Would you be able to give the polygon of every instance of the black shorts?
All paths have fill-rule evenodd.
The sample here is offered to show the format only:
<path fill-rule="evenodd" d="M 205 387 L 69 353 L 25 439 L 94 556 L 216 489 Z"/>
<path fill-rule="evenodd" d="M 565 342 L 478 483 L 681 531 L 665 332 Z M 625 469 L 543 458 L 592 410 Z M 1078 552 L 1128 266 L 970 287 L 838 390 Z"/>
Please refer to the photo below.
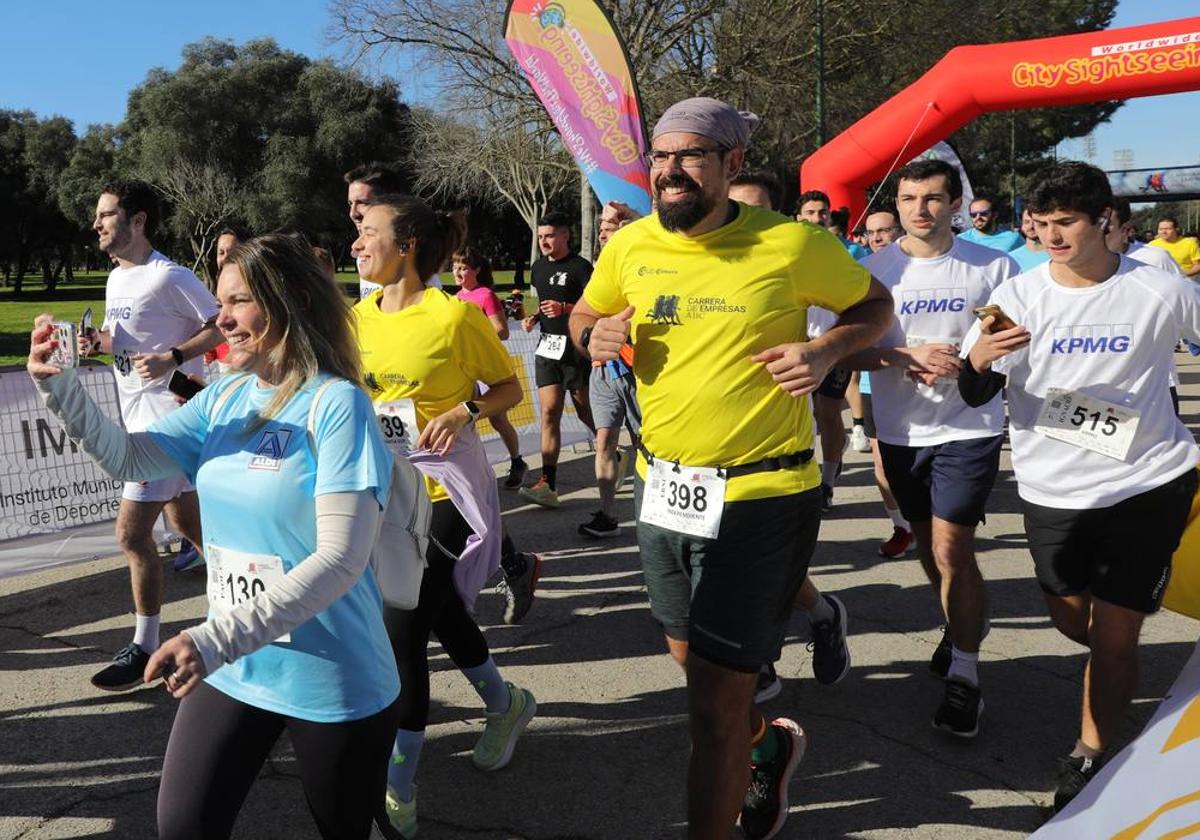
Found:
<path fill-rule="evenodd" d="M 869 392 L 865 394 L 860 394 L 863 406 L 863 419 L 864 432 L 869 439 L 877 439 L 877 430 L 873 416 L 873 409 L 872 396 Z"/>
<path fill-rule="evenodd" d="M 820 395 L 835 400 L 843 399 L 848 388 L 854 371 L 850 369 L 834 367 L 829 372 L 815 392 Z"/>
<path fill-rule="evenodd" d="M 1098 599 L 1146 614 L 1157 612 L 1170 577 L 1172 556 L 1180 543 L 1197 487 L 1197 470 L 1189 469 L 1186 473 L 1157 488 L 1142 493 L 1108 507 L 1082 510 L 1051 508 L 1021 500 L 1030 551 L 1033 557 L 1038 581 L 1044 591 L 1054 596 L 1067 596 L 1088 592 Z"/>
<path fill-rule="evenodd" d="M 535 355 L 535 381 L 538 388 L 554 385 L 558 385 L 569 391 L 587 389 L 591 371 L 591 362 L 581 359 L 569 346 L 562 360 L 555 360 Z"/>
<path fill-rule="evenodd" d="M 636 531 L 652 614 L 670 638 L 689 642 L 689 651 L 724 668 L 754 674 L 775 656 L 784 639 L 796 595 L 807 573 L 820 526 L 820 494 L 817 488 L 801 493 L 758 500 L 726 502 L 717 540 L 699 538 L 639 522 Z M 635 483 L 635 509 L 640 510 L 643 484 L 639 478 Z"/>
<path fill-rule="evenodd" d="M 970 439 L 923 447 L 910 447 L 879 442 L 880 455 L 888 483 L 904 517 L 911 522 L 926 522 L 935 517 L 960 525 L 974 527 L 984 520 L 986 503 L 998 472 L 1003 435 L 992 437 Z"/>

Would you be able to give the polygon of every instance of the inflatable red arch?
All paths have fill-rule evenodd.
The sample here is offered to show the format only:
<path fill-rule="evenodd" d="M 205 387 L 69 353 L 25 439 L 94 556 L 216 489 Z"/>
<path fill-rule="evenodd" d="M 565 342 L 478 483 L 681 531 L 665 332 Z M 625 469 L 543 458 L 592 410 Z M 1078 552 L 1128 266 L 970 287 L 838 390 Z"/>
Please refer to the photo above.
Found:
<path fill-rule="evenodd" d="M 894 165 L 901 165 L 983 113 L 1166 94 L 1200 89 L 1200 16 L 1147 25 L 1017 42 L 956 47 L 924 75 L 820 148 L 803 163 L 800 174 L 801 190 L 819 189 L 829 194 L 833 207 L 849 206 L 851 220 L 857 220 L 866 206 L 868 187 L 884 179 Z"/>

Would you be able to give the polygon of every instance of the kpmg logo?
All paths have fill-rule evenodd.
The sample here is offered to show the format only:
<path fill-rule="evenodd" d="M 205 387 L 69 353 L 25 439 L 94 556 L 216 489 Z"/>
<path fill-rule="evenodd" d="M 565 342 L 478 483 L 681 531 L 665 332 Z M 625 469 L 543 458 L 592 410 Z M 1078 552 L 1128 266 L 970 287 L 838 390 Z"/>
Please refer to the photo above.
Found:
<path fill-rule="evenodd" d="M 130 319 L 133 313 L 132 306 L 133 298 L 118 298 L 111 301 L 112 305 L 106 309 L 106 321 L 111 323 Z"/>
<path fill-rule="evenodd" d="M 1068 354 L 1125 353 L 1132 348 L 1133 324 L 1096 324 L 1059 327 L 1054 329 L 1051 344 L 1051 355 Z"/>
<path fill-rule="evenodd" d="M 899 315 L 914 315 L 943 313 L 947 312 L 954 313 L 962 312 L 967 307 L 966 289 L 962 287 L 956 288 L 939 288 L 902 291 Z"/>

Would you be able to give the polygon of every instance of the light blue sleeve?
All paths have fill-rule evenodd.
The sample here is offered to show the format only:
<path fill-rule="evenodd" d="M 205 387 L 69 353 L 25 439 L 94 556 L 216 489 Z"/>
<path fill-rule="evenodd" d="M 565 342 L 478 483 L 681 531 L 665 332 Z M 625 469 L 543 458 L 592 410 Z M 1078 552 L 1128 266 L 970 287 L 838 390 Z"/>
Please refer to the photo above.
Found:
<path fill-rule="evenodd" d="M 178 466 L 193 485 L 200 465 L 201 451 L 210 429 L 210 415 L 216 400 L 224 389 L 245 383 L 243 378 L 230 376 L 205 388 L 177 410 L 153 423 L 145 432 Z"/>
<path fill-rule="evenodd" d="M 315 495 L 373 490 L 381 508 L 386 505 L 390 485 L 392 456 L 383 439 L 368 396 L 358 387 L 346 380 L 332 386 L 322 395 L 315 423 L 314 434 L 316 446 L 317 473 Z"/>

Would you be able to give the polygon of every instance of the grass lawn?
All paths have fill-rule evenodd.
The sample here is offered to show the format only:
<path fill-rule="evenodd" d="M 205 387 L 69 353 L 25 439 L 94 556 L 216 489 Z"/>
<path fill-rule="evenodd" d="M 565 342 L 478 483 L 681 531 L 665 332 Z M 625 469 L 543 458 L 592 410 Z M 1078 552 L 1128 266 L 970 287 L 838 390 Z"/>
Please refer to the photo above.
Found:
<path fill-rule="evenodd" d="M 29 336 L 35 316 L 44 312 L 51 312 L 57 319 L 78 322 L 88 305 L 93 308 L 95 326 L 99 327 L 103 320 L 105 272 L 76 273 L 76 283 L 60 285 L 51 296 L 43 291 L 39 280 L 28 278 L 24 293 L 16 298 L 9 292 L 0 291 L 0 367 L 14 365 L 24 366 L 28 354 Z M 514 271 L 494 271 L 497 292 L 503 296 L 511 288 Z M 340 272 L 337 279 L 356 294 L 358 278 L 354 272 Z M 453 280 L 449 272 L 442 272 L 443 282 Z M 531 289 L 527 291 L 527 300 L 537 300 Z"/>

